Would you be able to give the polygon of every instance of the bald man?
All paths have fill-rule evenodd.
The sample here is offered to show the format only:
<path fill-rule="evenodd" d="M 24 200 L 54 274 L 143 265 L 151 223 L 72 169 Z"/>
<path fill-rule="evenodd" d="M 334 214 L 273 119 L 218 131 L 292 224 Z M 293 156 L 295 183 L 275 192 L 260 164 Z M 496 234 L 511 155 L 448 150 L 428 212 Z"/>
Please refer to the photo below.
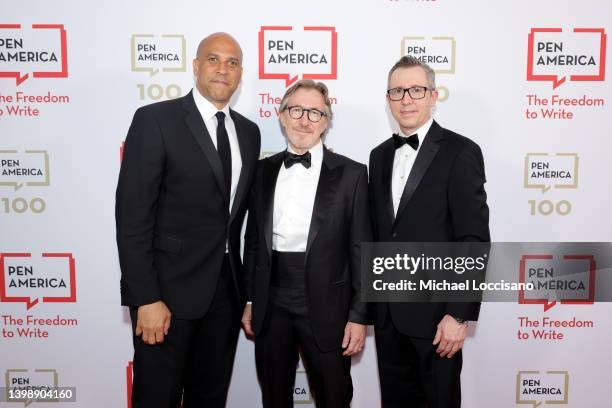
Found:
<path fill-rule="evenodd" d="M 129 306 L 133 328 L 134 360 L 133 407 L 179 407 L 182 399 L 183 407 L 224 407 L 228 389 L 244 303 L 244 285 L 241 279 L 240 234 L 257 159 L 260 151 L 260 133 L 257 125 L 229 108 L 230 99 L 240 83 L 242 71 L 242 51 L 236 40 L 226 33 L 215 33 L 202 40 L 193 63 L 195 87 L 187 96 L 142 107 L 136 111 L 127 136 L 116 195 L 116 224 L 121 276 L 122 305 Z"/>

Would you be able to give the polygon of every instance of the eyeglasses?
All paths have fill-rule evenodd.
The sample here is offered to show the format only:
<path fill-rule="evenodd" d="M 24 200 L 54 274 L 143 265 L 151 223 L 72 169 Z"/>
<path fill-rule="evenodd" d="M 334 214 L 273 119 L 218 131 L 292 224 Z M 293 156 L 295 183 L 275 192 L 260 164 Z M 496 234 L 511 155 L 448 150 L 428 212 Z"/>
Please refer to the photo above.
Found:
<path fill-rule="evenodd" d="M 313 108 L 308 109 L 300 106 L 292 106 L 287 108 L 290 117 L 297 120 L 302 118 L 305 112 L 307 112 L 307 116 L 308 120 L 315 123 L 321 121 L 322 117 L 327 116 L 327 114 L 317 109 Z"/>
<path fill-rule="evenodd" d="M 387 94 L 390 100 L 395 101 L 399 101 L 403 99 L 407 91 L 411 99 L 416 100 L 424 98 L 429 88 L 424 86 L 412 86 L 414 87 L 406 88 L 398 87 L 387 90 Z"/>

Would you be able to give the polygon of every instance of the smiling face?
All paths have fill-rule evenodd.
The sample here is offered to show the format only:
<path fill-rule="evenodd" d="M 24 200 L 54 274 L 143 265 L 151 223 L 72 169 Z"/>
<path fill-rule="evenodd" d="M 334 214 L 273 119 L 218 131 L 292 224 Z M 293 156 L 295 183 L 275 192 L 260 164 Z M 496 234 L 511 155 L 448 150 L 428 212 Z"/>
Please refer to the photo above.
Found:
<path fill-rule="evenodd" d="M 298 154 L 302 154 L 317 144 L 320 140 L 322 135 L 327 128 L 329 121 L 328 116 L 322 116 L 318 122 L 311 122 L 308 118 L 308 112 L 304 111 L 301 119 L 293 119 L 289 114 L 289 109 L 285 109 L 280 116 L 280 120 L 287 136 L 288 142 L 292 149 Z M 321 112 L 327 112 L 327 108 L 322 93 L 315 89 L 300 88 L 290 96 L 287 105 L 289 107 L 299 106 L 305 109 L 315 109 Z"/>
<path fill-rule="evenodd" d="M 438 93 L 434 90 L 432 91 L 428 90 L 424 98 L 415 100 L 412 99 L 406 91 L 401 101 L 393 101 L 387 98 L 392 115 L 398 123 L 402 132 L 406 135 L 410 135 L 429 120 L 432 115 L 432 110 L 438 98 Z M 390 89 L 399 87 L 404 88 L 409 88 L 415 86 L 429 87 L 426 73 L 423 68 L 416 66 L 407 68 L 398 68 L 392 74 L 389 80 L 388 88 Z"/>
<path fill-rule="evenodd" d="M 229 34 L 218 33 L 205 38 L 199 45 L 196 59 L 193 60 L 193 69 L 196 80 L 196 86 L 200 93 L 209 101 L 215 105 L 218 109 L 222 109 L 229 101 L 240 82 L 242 71 L 242 52 L 239 45 Z"/>

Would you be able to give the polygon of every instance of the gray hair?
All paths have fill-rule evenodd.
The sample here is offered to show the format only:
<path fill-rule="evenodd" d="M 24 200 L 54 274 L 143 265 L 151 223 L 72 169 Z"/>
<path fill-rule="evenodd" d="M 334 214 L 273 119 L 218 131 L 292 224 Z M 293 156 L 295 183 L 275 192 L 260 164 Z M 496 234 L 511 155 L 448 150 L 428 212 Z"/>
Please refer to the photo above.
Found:
<path fill-rule="evenodd" d="M 282 112 L 286 110 L 288 106 L 289 97 L 301 88 L 306 89 L 312 89 L 318 91 L 323 97 L 326 107 L 326 114 L 329 120 L 331 120 L 333 115 L 331 107 L 331 103 L 328 94 L 328 88 L 324 83 L 320 82 L 316 82 L 311 79 L 302 79 L 297 82 L 287 89 L 281 101 L 279 111 Z"/>
<path fill-rule="evenodd" d="M 401 68 L 405 68 L 420 67 L 425 71 L 427 78 L 428 83 L 428 87 L 432 90 L 436 89 L 435 78 L 435 73 L 431 67 L 426 63 L 421 61 L 415 57 L 410 55 L 405 55 L 399 60 L 395 63 L 389 72 L 388 77 L 388 87 L 390 82 L 391 77 L 394 71 Z"/>

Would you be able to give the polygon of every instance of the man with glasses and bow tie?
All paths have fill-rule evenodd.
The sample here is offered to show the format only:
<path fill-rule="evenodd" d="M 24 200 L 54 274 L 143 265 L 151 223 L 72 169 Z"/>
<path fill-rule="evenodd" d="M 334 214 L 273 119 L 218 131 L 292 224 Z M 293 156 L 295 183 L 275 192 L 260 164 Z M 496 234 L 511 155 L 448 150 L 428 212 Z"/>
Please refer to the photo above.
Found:
<path fill-rule="evenodd" d="M 489 214 L 484 186 L 485 178 L 483 157 L 479 146 L 469 139 L 442 127 L 431 116 L 438 97 L 433 70 L 426 64 L 411 56 L 403 56 L 391 69 L 388 76 L 387 102 L 400 131 L 371 151 L 369 166 L 371 206 L 375 240 L 381 242 L 425 242 L 490 241 L 488 222 Z M 478 320 L 480 303 L 389 303 L 376 303 L 375 330 L 382 401 L 384 408 L 406 407 L 455 408 L 461 405 L 460 375 L 462 364 L 461 350 L 466 336 L 467 322 Z"/>
<path fill-rule="evenodd" d="M 371 225 L 368 199 L 366 166 L 330 151 L 323 144 L 321 138 L 330 124 L 332 114 L 327 88 L 324 84 L 307 79 L 298 82 L 287 90 L 280 104 L 280 120 L 287 139 L 287 150 L 260 161 L 254 183 L 245 238 L 244 265 L 249 303 L 245 308 L 242 321 L 246 334 L 254 337 L 257 370 L 260 382 L 264 407 L 293 408 L 293 391 L 299 349 L 310 380 L 311 392 L 318 407 L 349 407 L 353 390 L 350 372 L 351 356 L 362 351 L 366 335 L 367 307 L 360 300 L 360 268 L 361 242 L 371 241 Z"/>

